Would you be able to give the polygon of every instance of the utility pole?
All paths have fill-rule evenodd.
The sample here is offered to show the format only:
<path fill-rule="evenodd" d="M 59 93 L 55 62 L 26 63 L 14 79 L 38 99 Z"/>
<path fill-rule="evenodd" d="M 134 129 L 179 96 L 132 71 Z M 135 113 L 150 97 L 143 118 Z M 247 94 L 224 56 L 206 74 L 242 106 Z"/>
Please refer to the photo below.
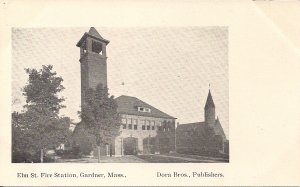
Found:
<path fill-rule="evenodd" d="M 100 163 L 100 134 L 97 134 L 97 140 L 96 141 L 97 145 L 98 159 L 98 163 Z"/>
<path fill-rule="evenodd" d="M 148 145 L 148 154 L 150 154 L 150 137 L 151 137 L 149 133 L 148 143 L 147 141 Z"/>

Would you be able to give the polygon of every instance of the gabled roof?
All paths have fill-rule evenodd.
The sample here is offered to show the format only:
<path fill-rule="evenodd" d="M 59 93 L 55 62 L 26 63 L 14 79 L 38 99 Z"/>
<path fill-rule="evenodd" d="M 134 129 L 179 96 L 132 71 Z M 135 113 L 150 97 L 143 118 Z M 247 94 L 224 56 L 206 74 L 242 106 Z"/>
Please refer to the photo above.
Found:
<path fill-rule="evenodd" d="M 194 123 L 182 124 L 177 127 L 176 132 L 178 133 L 182 133 L 186 132 L 197 131 L 201 133 L 199 134 L 205 134 L 205 126 L 206 128 L 205 122 L 196 122 Z M 220 122 L 218 118 L 215 121 L 215 125 L 213 126 L 215 134 L 215 135 L 219 135 L 222 136 L 223 139 L 226 140 L 226 136 Z"/>
<path fill-rule="evenodd" d="M 122 95 L 115 99 L 118 105 L 118 110 L 117 108 L 118 113 L 123 114 L 136 115 L 140 116 L 144 116 L 160 118 L 177 119 L 173 117 L 148 104 L 145 102 L 135 97 L 128 96 Z M 148 112 L 140 112 L 138 111 L 138 107 L 145 107 L 150 109 L 152 111 Z"/>
<path fill-rule="evenodd" d="M 204 132 L 205 122 L 194 122 L 196 123 L 192 123 L 182 124 L 178 125 L 176 130 L 177 132 L 188 131 L 202 130 L 202 128 Z"/>
<path fill-rule="evenodd" d="M 209 91 L 206 102 L 205 107 L 205 109 L 211 108 L 215 108 L 215 105 L 213 100 L 212 97 L 210 90 Z"/>
<path fill-rule="evenodd" d="M 218 116 L 215 122 L 214 128 L 216 135 L 221 135 L 225 140 L 226 138 L 226 137 L 223 129 L 220 122 Z"/>
<path fill-rule="evenodd" d="M 194 123 L 182 124 L 178 126 L 177 125 L 176 131 L 177 137 L 179 141 L 184 140 L 182 141 L 186 141 L 187 139 L 195 137 L 195 136 L 201 139 L 205 139 L 207 131 L 207 129 L 205 123 L 206 122 L 196 122 Z"/>

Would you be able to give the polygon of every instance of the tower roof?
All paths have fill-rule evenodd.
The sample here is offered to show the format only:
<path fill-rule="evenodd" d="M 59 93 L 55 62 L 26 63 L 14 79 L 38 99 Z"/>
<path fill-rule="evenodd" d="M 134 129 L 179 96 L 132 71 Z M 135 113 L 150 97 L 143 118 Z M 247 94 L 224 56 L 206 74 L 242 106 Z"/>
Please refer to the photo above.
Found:
<path fill-rule="evenodd" d="M 78 47 L 82 47 L 80 46 L 84 45 L 85 41 L 87 37 L 90 37 L 96 40 L 103 42 L 107 45 L 110 41 L 103 38 L 94 27 L 91 27 L 88 32 L 85 32 L 83 36 L 81 38 L 76 45 Z"/>
<path fill-rule="evenodd" d="M 215 108 L 215 104 L 214 103 L 210 90 L 209 91 L 206 102 L 205 107 L 205 109 L 211 108 Z"/>
<path fill-rule="evenodd" d="M 100 39 L 104 39 L 103 38 L 94 27 L 91 27 L 88 33 L 90 35 Z"/>

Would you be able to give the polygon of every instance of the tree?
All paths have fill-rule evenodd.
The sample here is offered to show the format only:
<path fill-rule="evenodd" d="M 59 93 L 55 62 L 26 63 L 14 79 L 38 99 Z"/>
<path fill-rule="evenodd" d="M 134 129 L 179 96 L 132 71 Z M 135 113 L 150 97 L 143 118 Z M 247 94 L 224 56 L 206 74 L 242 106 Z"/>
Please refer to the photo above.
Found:
<path fill-rule="evenodd" d="M 89 155 L 93 149 L 94 142 L 96 141 L 95 138 L 95 136 L 88 131 L 87 126 L 86 128 L 81 120 L 76 126 L 76 127 L 73 132 L 72 137 L 72 145 L 74 150 L 74 154 L 73 156 Z"/>
<path fill-rule="evenodd" d="M 71 121 L 69 117 L 59 117 L 59 110 L 64 107 L 61 103 L 64 101 L 64 97 L 59 97 L 58 95 L 64 88 L 61 83 L 62 83 L 63 79 L 57 75 L 57 73 L 52 70 L 53 66 L 49 65 L 47 66 L 42 66 L 42 69 L 38 70 L 34 69 L 25 69 L 27 74 L 30 76 L 27 84 L 23 90 L 23 94 L 26 98 L 26 103 L 24 106 L 25 112 L 20 114 L 16 112 L 12 113 L 13 139 L 13 152 L 22 152 L 34 156 L 40 151 L 40 161 L 43 162 L 44 154 L 44 150 L 47 148 L 55 148 L 60 144 L 66 142 L 70 135 L 69 128 Z"/>
<path fill-rule="evenodd" d="M 53 115 L 58 114 L 60 109 L 66 107 L 61 104 L 65 99 L 63 97 L 59 97 L 57 94 L 63 90 L 64 88 L 62 84 L 63 79 L 60 77 L 58 77 L 56 72 L 52 72 L 53 67 L 52 65 L 44 66 L 43 64 L 42 69 L 38 70 L 34 69 L 28 69 L 30 68 L 25 69 L 26 73 L 29 75 L 29 79 L 28 83 L 23 90 L 23 94 L 26 98 L 27 103 L 25 106 L 28 110 L 31 107 L 35 107 L 40 109 L 44 109 L 44 111 L 47 111 L 53 114 Z"/>
<path fill-rule="evenodd" d="M 82 118 L 82 123 L 88 131 L 90 133 L 95 137 L 98 150 L 98 161 L 100 161 L 100 146 L 106 145 L 111 143 L 120 132 L 120 128 L 121 122 L 119 114 L 117 112 L 117 104 L 113 96 L 109 96 L 107 87 L 103 87 L 100 83 L 95 89 L 91 89 L 93 88 L 88 89 L 84 95 L 84 103 L 82 103 L 82 111 L 80 114 L 81 120 Z"/>

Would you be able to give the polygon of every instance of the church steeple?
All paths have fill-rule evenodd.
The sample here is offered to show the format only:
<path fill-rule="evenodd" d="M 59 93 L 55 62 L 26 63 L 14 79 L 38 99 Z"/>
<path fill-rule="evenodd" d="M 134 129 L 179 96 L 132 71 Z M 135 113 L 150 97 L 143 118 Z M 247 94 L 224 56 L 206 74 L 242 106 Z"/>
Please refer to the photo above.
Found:
<path fill-rule="evenodd" d="M 211 93 L 209 88 L 209 92 L 206 100 L 205 108 L 204 106 L 205 114 L 205 124 L 208 126 L 212 127 L 215 123 L 215 106 Z"/>
<path fill-rule="evenodd" d="M 215 108 L 215 104 L 214 103 L 210 90 L 209 91 L 206 102 L 205 107 L 205 109 L 211 108 Z"/>

